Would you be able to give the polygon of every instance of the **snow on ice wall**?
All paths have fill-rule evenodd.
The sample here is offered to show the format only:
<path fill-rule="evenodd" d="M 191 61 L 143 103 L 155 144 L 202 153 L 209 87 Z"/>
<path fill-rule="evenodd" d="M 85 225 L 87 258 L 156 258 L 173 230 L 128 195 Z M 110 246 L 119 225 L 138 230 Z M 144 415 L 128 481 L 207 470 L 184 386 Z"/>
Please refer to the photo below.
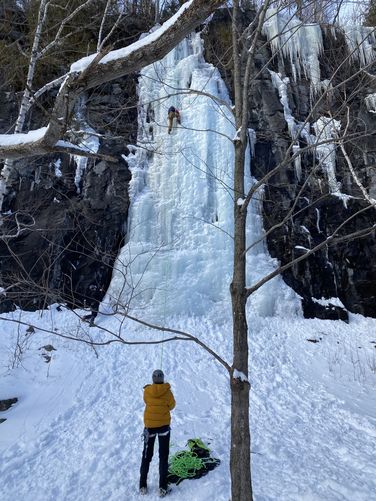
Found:
<path fill-rule="evenodd" d="M 233 205 L 231 191 L 233 180 L 233 139 L 235 130 L 227 89 L 217 69 L 203 60 L 202 41 L 197 33 L 181 43 L 162 60 L 144 69 L 139 80 L 139 97 L 140 103 L 138 145 L 133 156 L 127 158 L 132 171 L 130 221 L 128 231 L 128 241 L 123 248 L 116 263 L 112 282 L 106 299 L 113 305 L 131 303 L 131 307 L 148 307 L 148 314 L 161 317 L 177 313 L 202 314 L 214 303 L 229 297 L 232 262 Z M 250 281 L 272 269 L 274 263 L 265 252 L 263 244 L 257 244 L 249 258 Z M 254 301 L 260 313 L 267 315 L 273 313 L 278 295 L 272 287 L 285 287 L 278 279 L 264 289 L 264 293 L 256 295 Z M 182 127 L 174 128 L 171 135 L 167 135 L 167 110 L 172 105 L 181 111 Z M 253 240 L 257 240 L 262 234 L 262 222 L 257 205 L 249 208 Z M 209 97 L 188 92 L 188 88 L 203 91 L 219 98 L 229 105 L 219 103 Z"/>

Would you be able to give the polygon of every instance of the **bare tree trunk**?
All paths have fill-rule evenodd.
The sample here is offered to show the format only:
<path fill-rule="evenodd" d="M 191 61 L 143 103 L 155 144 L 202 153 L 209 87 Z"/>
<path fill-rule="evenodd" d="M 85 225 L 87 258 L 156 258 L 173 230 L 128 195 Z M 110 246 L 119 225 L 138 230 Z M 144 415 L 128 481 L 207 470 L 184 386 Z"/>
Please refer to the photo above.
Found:
<path fill-rule="evenodd" d="M 231 389 L 231 440 L 230 463 L 232 501 L 252 501 L 250 453 L 249 402 L 248 361 L 248 330 L 246 316 L 246 217 L 247 211 L 238 203 L 238 199 L 244 199 L 244 170 L 246 143 L 246 136 L 243 130 L 243 90 L 242 86 L 239 38 L 240 25 L 239 20 L 239 1 L 235 0 L 233 4 L 232 34 L 234 71 L 235 115 L 236 137 L 234 141 L 235 158 L 234 173 L 234 239 L 233 276 L 231 286 L 231 292 L 233 323 L 233 372 L 230 383 Z"/>
<path fill-rule="evenodd" d="M 249 418 L 249 383 L 233 378 L 231 380 L 231 442 L 230 461 L 231 483 L 231 501 L 252 501 L 251 467 L 250 466 L 250 441 Z"/>
<path fill-rule="evenodd" d="M 37 24 L 30 56 L 28 71 L 25 88 L 23 95 L 15 128 L 15 133 L 21 133 L 26 119 L 27 113 L 31 107 L 31 103 L 30 99 L 31 95 L 31 90 L 33 83 L 35 72 L 36 64 L 38 60 L 40 48 L 40 42 L 43 25 L 46 17 L 46 8 L 48 3 L 47 0 L 41 0 L 39 8 Z"/>
<path fill-rule="evenodd" d="M 250 453 L 249 402 L 250 386 L 248 380 L 248 330 L 246 316 L 246 303 L 247 299 L 246 290 L 246 211 L 244 212 L 242 206 L 237 203 L 238 198 L 242 198 L 244 191 L 244 168 L 245 146 L 238 140 L 235 144 L 234 207 L 234 256 L 233 277 L 231 285 L 231 291 L 233 322 L 233 366 L 234 372 L 231 379 L 231 444 L 230 460 L 231 480 L 232 501 L 252 501 Z"/>
<path fill-rule="evenodd" d="M 32 47 L 30 57 L 25 87 L 23 94 L 15 127 L 14 133 L 21 133 L 25 123 L 27 114 L 31 106 L 31 93 L 37 60 L 39 55 L 41 34 L 46 15 L 46 5 L 48 5 L 47 0 L 41 0 L 38 13 L 38 19 Z M 1 211 L 4 197 L 7 191 L 8 182 L 13 170 L 13 159 L 7 158 L 4 162 L 0 177 L 0 209 Z"/>
<path fill-rule="evenodd" d="M 155 24 L 159 24 L 160 22 L 160 2 L 161 1 L 157 0 L 155 2 L 155 15 L 154 22 Z"/>

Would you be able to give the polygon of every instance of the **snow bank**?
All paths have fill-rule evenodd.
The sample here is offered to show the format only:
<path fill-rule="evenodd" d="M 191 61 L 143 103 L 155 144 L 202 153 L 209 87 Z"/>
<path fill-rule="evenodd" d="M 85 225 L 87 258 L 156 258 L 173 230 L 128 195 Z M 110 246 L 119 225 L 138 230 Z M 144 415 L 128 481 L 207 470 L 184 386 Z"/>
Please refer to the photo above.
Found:
<path fill-rule="evenodd" d="M 143 411 L 142 386 L 150 382 L 151 372 L 163 362 L 163 369 L 176 397 L 177 407 L 172 413 L 172 453 L 184 448 L 188 438 L 200 437 L 222 461 L 219 467 L 202 479 L 183 482 L 170 493 L 171 501 L 193 500 L 198 501 L 228 501 L 230 494 L 229 466 L 230 436 L 230 406 L 229 379 L 222 367 L 198 347 L 190 343 L 170 343 L 162 349 L 154 346 L 110 346 L 96 349 L 99 359 L 91 348 L 75 344 L 38 332 L 32 336 L 21 367 L 12 371 L 5 370 L 14 346 L 15 325 L 2 321 L 0 345 L 0 396 L 19 397 L 18 404 L 0 415 L 8 420 L 0 425 L 0 491 L 2 501 L 135 501 L 139 500 L 138 479 L 142 447 Z M 254 497 L 261 500 L 281 500 L 370 501 L 376 488 L 375 445 L 376 402 L 375 391 L 376 320 L 353 315 L 348 325 L 337 321 L 307 320 L 291 317 L 264 318 L 251 314 L 249 318 L 251 354 L 250 358 L 252 455 Z M 220 303 L 203 317 L 181 316 L 166 319 L 169 325 L 192 332 L 227 359 L 231 358 L 231 315 L 223 314 L 226 305 Z M 16 312 L 6 315 L 42 327 L 98 339 L 101 335 L 96 328 L 90 328 L 73 313 L 52 308 L 43 312 Z M 117 317 L 100 316 L 97 321 L 110 331 L 119 332 L 119 326 L 129 340 L 155 337 L 155 333 Z M 150 468 L 148 500 L 157 501 L 158 463 L 156 453 Z M 45 364 L 40 348 L 49 342 L 55 347 L 52 362 Z M 239 371 L 233 376 L 245 379 Z M 22 337 L 27 327 L 20 327 Z"/>

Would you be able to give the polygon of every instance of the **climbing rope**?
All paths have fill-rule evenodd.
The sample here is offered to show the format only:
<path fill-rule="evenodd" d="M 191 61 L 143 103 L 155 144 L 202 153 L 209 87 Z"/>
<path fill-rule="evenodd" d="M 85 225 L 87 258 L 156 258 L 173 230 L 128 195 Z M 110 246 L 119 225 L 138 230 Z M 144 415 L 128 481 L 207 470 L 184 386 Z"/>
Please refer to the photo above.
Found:
<path fill-rule="evenodd" d="M 165 258 L 164 263 L 164 296 L 163 317 L 163 327 L 165 326 L 166 318 L 166 314 L 167 294 L 167 261 Z M 161 343 L 161 349 L 160 366 L 161 371 L 163 368 L 163 364 L 164 344 L 166 343 Z M 164 337 L 165 332 L 163 328 L 162 332 Z"/>
<path fill-rule="evenodd" d="M 195 477 L 198 471 L 202 469 L 204 465 L 202 460 L 196 454 L 191 451 L 180 451 L 173 455 L 170 459 L 169 472 L 174 475 L 182 479 L 191 478 Z"/>
<path fill-rule="evenodd" d="M 220 460 L 210 456 L 210 450 L 202 440 L 198 438 L 189 439 L 187 443 L 189 450 L 180 451 L 174 454 L 169 460 L 168 482 L 177 484 L 177 485 L 185 479 L 199 478 L 203 476 L 220 464 Z"/>

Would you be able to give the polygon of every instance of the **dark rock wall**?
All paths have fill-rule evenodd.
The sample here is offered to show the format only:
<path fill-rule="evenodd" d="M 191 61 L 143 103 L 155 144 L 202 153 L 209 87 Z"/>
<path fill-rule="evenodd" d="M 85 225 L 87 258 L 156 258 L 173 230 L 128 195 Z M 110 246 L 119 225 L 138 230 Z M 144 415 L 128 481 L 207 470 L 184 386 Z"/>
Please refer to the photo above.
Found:
<path fill-rule="evenodd" d="M 350 173 L 341 150 L 337 148 L 336 173 L 342 192 L 351 196 L 346 205 L 341 199 L 330 194 L 326 176 L 311 153 L 302 154 L 302 176 L 299 182 L 292 161 L 282 168 L 266 183 L 263 207 L 264 226 L 267 231 L 282 222 L 292 209 L 294 215 L 268 235 L 267 243 L 270 254 L 284 265 L 305 252 L 301 247 L 311 249 L 329 236 L 348 218 L 348 222 L 338 234 L 345 239 L 335 245 L 327 246 L 315 254 L 284 272 L 283 279 L 302 296 L 305 316 L 320 316 L 320 306 L 311 299 L 338 297 L 349 311 L 376 317 L 376 288 L 375 231 L 370 231 L 362 238 L 346 240 L 345 236 L 374 226 L 376 212 L 362 196 Z M 291 141 L 277 90 L 273 86 L 268 68 L 290 77 L 289 102 L 294 118 L 304 122 L 312 108 L 310 82 L 304 79 L 294 82 L 289 62 L 279 55 L 274 57 L 265 43 L 266 39 L 261 39 L 256 59 L 256 67 L 259 72 L 249 94 L 250 110 L 249 127 L 256 131 L 255 155 L 252 161 L 252 173 L 259 180 L 287 157 L 286 153 Z M 345 124 L 349 107 L 349 119 L 348 140 L 345 147 L 358 176 L 371 195 L 375 197 L 376 115 L 366 111 L 364 99 L 367 94 L 376 92 L 375 81 L 363 73 L 355 76 L 357 64 L 352 61 L 348 64 L 344 64 L 333 79 L 333 87 L 353 76 L 320 102 L 313 116 L 309 118 L 310 124 L 320 116 L 328 116 L 331 111 Z M 219 68 L 233 97 L 232 69 L 229 45 L 216 43 L 220 36 L 226 42 L 231 25 L 229 14 L 223 10 L 217 12 L 206 34 L 206 58 Z M 322 80 L 332 77 L 339 64 L 347 56 L 345 38 L 339 31 L 334 38 L 331 31 L 323 29 L 324 51 L 320 60 Z M 244 28 L 253 16 L 252 12 L 244 12 Z M 327 316 L 336 318 L 337 313 L 330 311 Z M 301 139 L 299 147 L 303 148 L 307 145 Z M 367 68 L 371 73 L 375 68 Z"/>
<path fill-rule="evenodd" d="M 135 143 L 137 131 L 137 98 L 136 91 L 137 75 L 122 78 L 91 91 L 85 98 L 82 110 L 77 110 L 84 115 L 86 123 L 100 135 L 99 153 L 116 157 L 116 162 L 89 159 L 78 189 L 75 183 L 76 163 L 73 157 L 61 155 L 39 158 L 30 158 L 17 162 L 10 189 L 4 200 L 2 234 L 8 236 L 0 241 L 0 286 L 6 289 L 6 296 L 0 296 L 0 311 L 8 310 L 17 305 L 27 309 L 37 309 L 57 301 L 73 306 L 95 306 L 105 293 L 111 279 L 113 264 L 125 236 L 129 204 L 128 187 L 131 176 L 126 159 L 129 153 L 127 145 Z M 20 94 L 2 86 L 0 90 L 0 134 L 9 131 L 17 116 Z M 30 127 L 34 129 L 44 125 L 43 112 L 37 107 L 28 119 Z M 140 26 L 133 25 L 128 33 L 123 34 L 130 41 L 142 31 Z M 72 135 L 73 142 L 83 124 L 76 121 Z M 45 97 L 46 102 L 53 98 L 53 94 Z"/>
<path fill-rule="evenodd" d="M 0 243 L 0 267 L 2 286 L 7 288 L 7 298 L 27 309 L 40 308 L 57 301 L 66 303 L 72 306 L 89 305 L 92 300 L 93 292 L 101 291 L 103 296 L 111 278 L 113 264 L 124 235 L 129 203 L 128 194 L 128 183 L 131 176 L 126 162 L 119 154 L 117 162 L 94 161 L 90 159 L 81 183 L 81 193 L 77 193 L 77 188 L 74 182 L 75 162 L 67 156 L 51 157 L 47 164 L 47 159 L 33 161 L 34 166 L 27 165 L 28 177 L 24 176 L 19 180 L 17 192 L 6 205 L 3 232 L 11 236 Z M 55 175 L 55 166 L 57 159 L 60 163 L 61 177 Z M 17 231 L 17 221 L 22 230 L 17 238 L 12 237 Z"/>
<path fill-rule="evenodd" d="M 129 153 L 127 145 L 135 143 L 137 132 L 137 98 L 136 91 L 137 75 L 122 78 L 91 90 L 83 99 L 74 119 L 70 138 L 73 143 L 78 143 L 80 132 L 87 124 L 100 136 L 99 153 L 116 157 L 116 162 L 89 159 L 78 189 L 75 183 L 76 165 L 75 159 L 65 154 L 39 158 L 30 158 L 17 162 L 10 189 L 3 202 L 3 223 L 0 229 L 3 237 L 0 241 L 0 286 L 6 289 L 6 296 L 0 295 L 0 311 L 10 310 L 15 305 L 31 309 L 40 308 L 57 301 L 73 306 L 95 307 L 102 298 L 110 282 L 114 261 L 125 236 L 129 204 L 128 187 L 131 176 L 126 159 Z M 28 33 L 34 31 L 24 10 L 15 5 L 11 10 L 5 4 L 0 7 L 0 28 L 0 49 L 6 45 L 10 50 L 0 50 L 0 100 L 0 133 L 10 132 L 16 120 L 27 69 L 27 60 L 20 56 L 16 44 L 28 44 Z M 102 16 L 97 16 L 98 4 L 91 16 L 89 11 L 83 11 L 90 21 L 84 28 L 60 43 L 58 58 L 55 54 L 38 62 L 35 78 L 35 89 L 69 70 L 71 63 L 95 50 Z M 143 11 L 123 17 L 108 42 L 114 50 L 139 39 L 140 34 L 148 30 L 153 22 L 153 16 Z M 41 97 L 28 115 L 25 129 L 35 129 L 45 125 L 45 109 L 50 109 L 57 91 L 53 89 Z M 118 16 L 115 12 L 107 17 L 106 30 L 112 27 Z M 87 20 L 76 16 L 72 22 L 72 31 L 76 22 L 79 27 Z"/>

